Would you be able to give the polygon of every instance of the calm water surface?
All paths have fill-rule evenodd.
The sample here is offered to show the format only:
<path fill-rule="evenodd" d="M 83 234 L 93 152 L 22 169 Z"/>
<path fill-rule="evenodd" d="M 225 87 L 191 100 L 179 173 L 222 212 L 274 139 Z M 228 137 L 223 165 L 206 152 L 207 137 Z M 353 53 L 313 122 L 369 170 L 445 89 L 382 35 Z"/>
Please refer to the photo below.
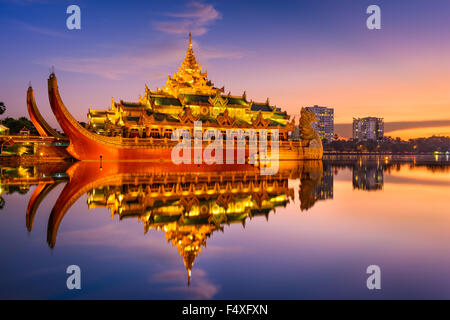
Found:
<path fill-rule="evenodd" d="M 318 162 L 283 163 L 278 174 L 272 177 L 260 177 L 257 170 L 245 166 L 233 169 L 211 168 L 206 171 L 195 167 L 183 169 L 159 165 L 103 163 L 51 164 L 34 167 L 2 168 L 0 226 L 0 298 L 44 298 L 67 299 L 88 298 L 213 299 L 394 298 L 450 298 L 450 163 L 447 155 L 426 158 L 359 158 Z M 373 264 L 380 266 L 382 275 L 381 290 L 369 291 L 366 286 L 366 267 Z M 82 290 L 66 289 L 66 267 L 73 264 L 81 266 Z"/>

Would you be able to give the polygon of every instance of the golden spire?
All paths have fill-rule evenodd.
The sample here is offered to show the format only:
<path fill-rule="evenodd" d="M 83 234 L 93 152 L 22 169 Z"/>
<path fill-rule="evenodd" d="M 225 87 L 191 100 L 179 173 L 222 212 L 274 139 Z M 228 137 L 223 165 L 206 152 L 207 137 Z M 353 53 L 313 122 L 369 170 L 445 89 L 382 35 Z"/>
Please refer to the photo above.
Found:
<path fill-rule="evenodd" d="M 213 95 L 217 90 L 207 78 L 207 72 L 202 72 L 202 68 L 198 63 L 194 54 L 192 42 L 192 36 L 190 32 L 189 35 L 188 46 L 184 60 L 178 69 L 178 72 L 173 74 L 173 77 L 169 76 L 165 86 L 161 90 L 173 96 L 178 97 L 179 94 L 200 94 Z"/>
<path fill-rule="evenodd" d="M 197 73 L 201 74 L 201 66 L 199 66 L 196 60 L 192 46 L 191 33 L 189 33 L 189 42 L 188 47 L 184 61 L 181 67 L 180 65 L 179 72 L 185 71 L 184 72 L 188 71 L 192 71 L 192 73 Z"/>

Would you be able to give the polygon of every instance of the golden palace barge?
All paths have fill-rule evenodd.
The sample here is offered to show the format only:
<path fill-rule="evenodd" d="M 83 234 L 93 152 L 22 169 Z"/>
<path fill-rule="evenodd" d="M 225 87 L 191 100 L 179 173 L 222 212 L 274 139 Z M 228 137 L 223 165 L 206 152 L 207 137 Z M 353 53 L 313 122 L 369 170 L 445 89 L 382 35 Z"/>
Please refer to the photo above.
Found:
<path fill-rule="evenodd" d="M 101 111 L 89 109 L 88 115 L 89 121 L 84 127 L 71 115 L 61 99 L 55 74 L 51 74 L 48 80 L 48 91 L 51 108 L 59 124 L 70 142 L 67 151 L 77 160 L 141 160 L 170 161 L 172 149 L 179 143 L 171 139 L 172 133 L 178 129 L 186 129 L 194 138 L 194 123 L 198 121 L 202 122 L 202 135 L 207 130 L 219 130 L 225 136 L 231 130 L 241 130 L 245 133 L 251 130 L 258 133 L 262 130 L 267 130 L 269 138 L 271 133 L 278 133 L 279 141 L 279 160 L 321 159 L 323 154 L 322 142 L 310 124 L 315 121 L 314 114 L 303 109 L 299 125 L 299 139 L 294 138 L 295 121 L 279 108 L 270 105 L 269 99 L 263 103 L 248 101 L 245 92 L 240 96 L 233 96 L 229 93 L 225 94 L 225 88 L 216 88 L 207 78 L 207 73 L 203 72 L 194 55 L 190 34 L 189 43 L 185 58 L 178 71 L 168 78 L 163 88 L 152 91 L 146 86 L 144 98 L 140 96 L 138 102 L 132 103 L 122 101 L 118 103 L 113 100 L 110 109 Z M 33 90 L 30 85 L 27 94 L 27 104 L 31 119 L 41 136 L 60 136 L 57 132 L 51 128 L 38 111 L 34 98 Z M 249 143 L 245 141 L 245 154 L 248 155 Z M 225 151 L 226 138 L 223 142 Z M 203 149 L 208 144 L 203 142 Z"/>

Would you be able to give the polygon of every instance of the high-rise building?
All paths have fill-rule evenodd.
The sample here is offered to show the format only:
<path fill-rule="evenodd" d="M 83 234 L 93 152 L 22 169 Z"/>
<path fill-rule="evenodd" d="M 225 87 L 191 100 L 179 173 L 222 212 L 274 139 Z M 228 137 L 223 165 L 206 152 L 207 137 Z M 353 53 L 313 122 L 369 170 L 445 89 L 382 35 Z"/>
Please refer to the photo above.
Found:
<path fill-rule="evenodd" d="M 364 118 L 353 118 L 353 139 L 358 141 L 377 140 L 382 140 L 384 135 L 384 122 L 383 118 L 369 117 Z"/>
<path fill-rule="evenodd" d="M 325 139 L 328 141 L 332 141 L 334 136 L 334 109 L 322 106 L 315 105 L 311 107 L 306 107 L 307 110 L 314 112 L 318 121 L 314 122 L 313 126 L 318 133 L 321 139 Z"/>

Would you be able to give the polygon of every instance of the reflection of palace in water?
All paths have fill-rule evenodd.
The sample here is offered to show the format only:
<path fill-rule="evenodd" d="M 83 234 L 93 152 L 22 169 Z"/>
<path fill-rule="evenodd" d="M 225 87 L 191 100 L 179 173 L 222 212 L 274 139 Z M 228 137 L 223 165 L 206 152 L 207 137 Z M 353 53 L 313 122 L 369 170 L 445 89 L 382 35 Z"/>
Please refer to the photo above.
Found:
<path fill-rule="evenodd" d="M 188 273 L 188 282 L 194 261 L 206 244 L 207 239 L 216 231 L 224 231 L 224 225 L 240 224 L 244 226 L 254 218 L 261 217 L 268 219 L 271 212 L 275 212 L 277 207 L 286 207 L 295 197 L 294 188 L 290 185 L 289 180 L 300 180 L 299 197 L 301 210 L 310 209 L 317 201 L 332 197 L 332 171 L 323 168 L 322 161 L 306 161 L 302 162 L 281 162 L 279 172 L 275 175 L 260 175 L 259 168 L 250 165 L 192 166 L 171 166 L 165 163 L 141 163 L 137 165 L 131 162 L 80 162 L 58 166 L 54 165 L 24 168 L 2 168 L 1 183 L 3 190 L 20 185 L 26 192 L 30 185 L 37 185 L 30 199 L 26 214 L 27 230 L 32 231 L 34 217 L 43 198 L 60 182 L 67 182 L 54 205 L 49 218 L 47 234 L 47 242 L 52 249 L 55 245 L 59 226 L 64 216 L 69 209 L 82 195 L 87 194 L 87 204 L 89 209 L 100 207 L 108 208 L 113 219 L 116 215 L 120 219 L 135 218 L 144 224 L 145 233 L 153 229 L 164 233 L 167 241 L 177 248 L 182 257 Z"/>
<path fill-rule="evenodd" d="M 288 187 L 288 182 L 291 172 L 274 176 L 263 177 L 251 172 L 230 171 L 219 174 L 215 172 L 199 175 L 166 175 L 156 176 L 141 181 L 115 185 L 100 186 L 88 191 L 88 208 L 107 207 L 110 211 L 112 216 L 117 215 L 120 219 L 129 218 L 136 218 L 144 223 L 145 232 L 153 229 L 164 232 L 167 241 L 177 248 L 184 261 L 189 277 L 195 259 L 200 252 L 202 247 L 206 247 L 206 241 L 215 232 L 224 230 L 223 226 L 236 223 L 245 225 L 247 220 L 261 215 L 268 219 L 269 213 L 277 207 L 285 207 L 294 196 L 293 189 Z"/>
<path fill-rule="evenodd" d="M 151 230 L 164 233 L 167 240 L 177 249 L 185 264 L 188 274 L 188 282 L 195 259 L 206 246 L 207 240 L 217 231 L 224 232 L 227 225 L 240 225 L 244 226 L 255 218 L 262 217 L 268 220 L 270 214 L 280 207 L 285 207 L 295 200 L 294 187 L 299 186 L 298 198 L 301 211 L 308 210 L 321 200 L 333 199 L 333 179 L 339 168 L 348 168 L 353 175 L 352 182 L 354 188 L 365 190 L 381 189 L 383 184 L 383 171 L 400 170 L 400 165 L 415 166 L 423 166 L 432 171 L 449 170 L 450 166 L 439 166 L 431 162 L 422 163 L 410 162 L 401 164 L 386 160 L 376 161 L 360 159 L 344 161 L 311 161 L 293 162 L 281 161 L 277 175 L 260 175 L 259 168 L 249 165 L 223 165 L 219 166 L 197 165 L 174 166 L 167 163 L 141 162 L 137 165 L 132 162 L 103 162 L 51 163 L 32 166 L 0 167 L 0 195 L 15 193 L 26 194 L 32 185 L 36 185 L 29 200 L 26 213 L 26 224 L 28 231 L 32 231 L 34 218 L 41 202 L 59 183 L 66 183 L 53 207 L 48 220 L 47 237 L 48 244 L 51 248 L 55 247 L 59 227 L 67 211 L 82 195 L 87 195 L 87 205 L 89 209 L 100 208 L 109 208 L 112 218 L 127 219 L 133 218 L 143 224 L 145 233 Z M 0 210 L 6 204 L 0 196 Z"/>

